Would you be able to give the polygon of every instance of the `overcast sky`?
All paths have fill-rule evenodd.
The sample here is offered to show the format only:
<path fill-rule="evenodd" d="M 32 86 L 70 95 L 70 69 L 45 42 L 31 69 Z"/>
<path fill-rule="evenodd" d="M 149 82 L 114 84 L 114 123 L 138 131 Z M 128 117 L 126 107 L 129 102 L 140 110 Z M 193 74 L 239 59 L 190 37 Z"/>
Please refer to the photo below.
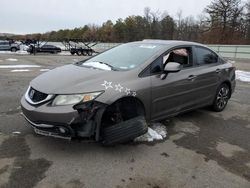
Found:
<path fill-rule="evenodd" d="M 202 13 L 203 10 L 212 0 L 0 0 L 0 33 L 18 33 L 22 34 L 26 33 L 43 32 L 68 28 L 72 28 L 84 26 L 86 24 L 101 24 L 109 19 L 113 21 L 117 20 L 119 18 L 124 18 L 130 15 L 143 15 L 143 11 L 145 7 L 149 7 L 154 11 L 158 10 L 161 12 L 167 11 L 172 16 L 176 16 L 177 10 L 183 10 L 183 16 L 191 15 L 196 16 Z"/>

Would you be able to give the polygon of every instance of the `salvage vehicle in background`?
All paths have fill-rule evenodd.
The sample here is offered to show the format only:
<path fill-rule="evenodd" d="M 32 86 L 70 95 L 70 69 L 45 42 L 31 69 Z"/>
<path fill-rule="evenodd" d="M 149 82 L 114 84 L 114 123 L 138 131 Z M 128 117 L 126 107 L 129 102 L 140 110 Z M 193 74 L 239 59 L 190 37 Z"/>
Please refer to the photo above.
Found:
<path fill-rule="evenodd" d="M 87 56 L 92 56 L 95 51 L 94 50 L 90 48 L 86 48 L 78 47 L 79 48 L 75 47 L 72 47 L 70 50 L 71 55 L 73 55 L 77 54 L 78 56 L 82 55 L 85 56 L 89 55 Z"/>
<path fill-rule="evenodd" d="M 118 46 L 91 58 L 73 64 L 60 67 L 43 74 L 32 80 L 26 93 L 21 100 L 21 105 L 24 117 L 33 127 L 36 133 L 51 136 L 64 138 L 81 137 L 101 141 L 106 144 L 111 144 L 129 141 L 147 132 L 147 122 L 154 122 L 192 110 L 210 105 L 214 111 L 220 112 L 225 108 L 235 88 L 235 69 L 232 65 L 217 54 L 202 44 L 190 42 L 178 41 L 146 40 L 125 44 Z"/>
<path fill-rule="evenodd" d="M 40 47 L 39 47 L 36 45 L 30 45 L 28 49 L 27 48 L 27 52 L 28 52 L 32 54 L 37 53 L 47 53 L 56 54 L 61 52 L 62 51 L 61 48 L 58 47 L 53 45 L 44 45 Z"/>
<path fill-rule="evenodd" d="M 71 55 L 75 55 L 75 54 L 79 56 L 83 55 L 84 56 L 91 56 L 95 53 L 98 53 L 92 48 L 98 44 L 98 42 L 87 42 L 82 39 L 72 38 L 71 39 L 67 38 L 69 39 L 64 39 L 62 42 L 64 45 L 66 49 L 70 51 Z"/>
<path fill-rule="evenodd" d="M 20 50 L 20 45 L 17 43 L 13 41 L 9 41 L 5 40 L 6 41 L 0 41 L 0 51 L 8 51 L 15 52 L 19 50 Z"/>

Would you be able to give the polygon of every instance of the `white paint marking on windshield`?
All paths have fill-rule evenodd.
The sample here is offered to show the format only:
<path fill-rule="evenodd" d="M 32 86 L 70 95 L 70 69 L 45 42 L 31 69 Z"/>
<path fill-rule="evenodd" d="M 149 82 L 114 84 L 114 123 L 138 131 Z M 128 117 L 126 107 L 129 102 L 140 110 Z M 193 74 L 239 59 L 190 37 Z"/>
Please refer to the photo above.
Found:
<path fill-rule="evenodd" d="M 128 69 L 128 67 L 118 67 L 121 69 Z"/>
<path fill-rule="evenodd" d="M 107 65 L 100 62 L 98 62 L 92 61 L 94 62 L 89 62 L 83 63 L 83 65 L 90 66 L 95 68 L 99 68 L 99 69 L 111 71 L 112 70 L 111 67 L 110 67 Z"/>
<path fill-rule="evenodd" d="M 156 48 L 156 46 L 150 45 L 140 45 L 139 47 L 141 48 L 152 49 Z"/>

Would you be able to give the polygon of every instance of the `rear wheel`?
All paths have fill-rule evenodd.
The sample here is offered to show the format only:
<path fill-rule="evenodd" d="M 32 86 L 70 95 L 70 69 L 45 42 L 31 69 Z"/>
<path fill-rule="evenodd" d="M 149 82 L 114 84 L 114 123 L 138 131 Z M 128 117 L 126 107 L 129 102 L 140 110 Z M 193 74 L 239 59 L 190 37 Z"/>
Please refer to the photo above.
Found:
<path fill-rule="evenodd" d="M 223 111 L 225 108 L 227 104 L 230 97 L 230 89 L 228 85 L 229 84 L 222 84 L 218 89 L 216 95 L 213 105 L 213 107 L 212 105 L 214 111 L 219 112 Z"/>

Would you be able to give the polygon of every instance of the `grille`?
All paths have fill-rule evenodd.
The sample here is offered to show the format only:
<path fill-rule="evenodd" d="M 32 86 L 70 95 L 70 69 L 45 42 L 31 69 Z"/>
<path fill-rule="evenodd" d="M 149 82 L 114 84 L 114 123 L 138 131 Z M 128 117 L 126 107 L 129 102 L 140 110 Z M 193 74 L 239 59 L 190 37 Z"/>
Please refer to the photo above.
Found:
<path fill-rule="evenodd" d="M 39 102 L 46 99 L 48 95 L 44 93 L 38 91 L 32 88 L 31 87 L 28 94 L 30 99 L 34 102 Z"/>

